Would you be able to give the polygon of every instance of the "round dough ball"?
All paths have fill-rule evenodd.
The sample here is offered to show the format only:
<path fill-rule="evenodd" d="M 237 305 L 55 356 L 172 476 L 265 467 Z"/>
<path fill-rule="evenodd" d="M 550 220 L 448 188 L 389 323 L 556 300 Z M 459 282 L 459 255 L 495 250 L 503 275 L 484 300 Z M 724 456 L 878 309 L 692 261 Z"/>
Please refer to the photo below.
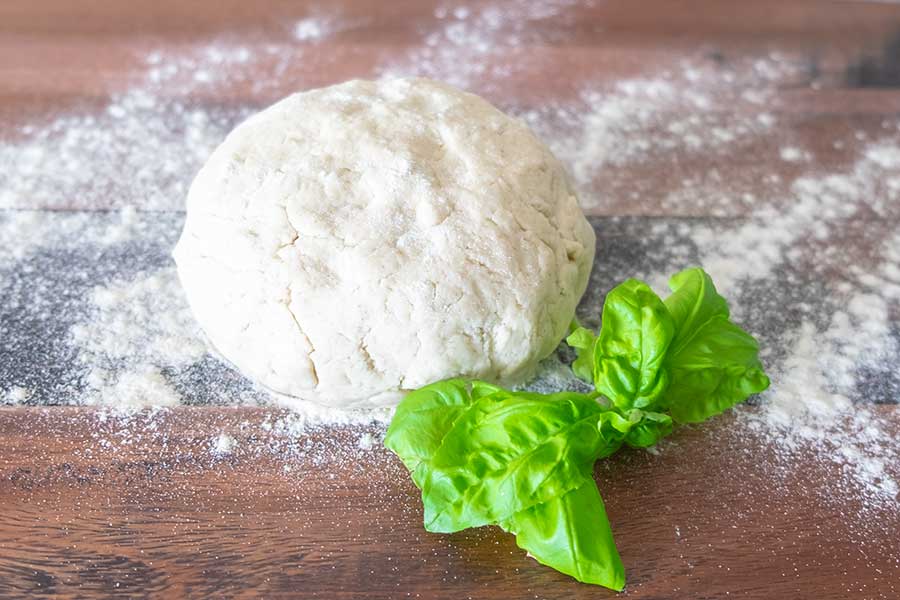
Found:
<path fill-rule="evenodd" d="M 589 278 L 596 240 L 561 164 L 522 122 L 508 117 L 481 98 L 427 79 L 379 81 L 357 81 L 292 95 L 243 122 L 215 151 L 195 179 L 188 195 L 186 224 L 174 254 L 190 305 L 213 346 L 246 375 L 277 392 L 337 407 L 397 402 L 404 391 L 455 375 L 511 384 L 530 376 L 539 360 L 552 352 L 564 335 Z"/>

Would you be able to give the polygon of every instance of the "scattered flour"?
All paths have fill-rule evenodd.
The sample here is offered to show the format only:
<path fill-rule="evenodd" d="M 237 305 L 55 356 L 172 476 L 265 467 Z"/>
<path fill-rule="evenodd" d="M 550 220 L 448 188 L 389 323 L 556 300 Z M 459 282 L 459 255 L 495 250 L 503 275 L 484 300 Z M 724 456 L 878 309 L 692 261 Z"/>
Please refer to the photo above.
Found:
<path fill-rule="evenodd" d="M 0 265 L 14 265 L 45 248 L 51 247 L 61 238 L 75 237 L 84 234 L 85 230 L 90 230 L 93 237 L 100 234 L 92 226 L 90 215 L 79 213 L 61 221 L 48 218 L 46 214 L 36 210 L 0 210 Z M 5 276 L 11 279 L 11 273 Z"/>
<path fill-rule="evenodd" d="M 331 15 L 318 15 L 306 17 L 300 20 L 295 23 L 293 29 L 293 35 L 296 40 L 303 42 L 317 42 L 332 36 L 337 33 L 346 29 L 350 26 L 349 22 Z"/>
<path fill-rule="evenodd" d="M 711 161 L 757 145 L 776 130 L 779 122 L 770 106 L 775 88 L 797 71 L 794 60 L 776 53 L 750 62 L 735 62 L 726 73 L 711 59 L 699 57 L 680 59 L 652 74 L 621 80 L 586 82 L 575 97 L 521 110 L 512 106 L 550 145 L 554 152 L 568 164 L 581 193 L 582 206 L 596 213 L 635 210 L 649 194 L 658 195 L 659 191 L 635 175 L 648 165 L 659 171 L 678 173 L 686 160 Z M 707 177 L 712 190 L 720 195 L 741 182 L 758 189 L 760 178 L 748 175 L 747 182 L 724 180 L 716 167 L 687 171 L 684 181 L 667 182 L 670 196 L 662 201 L 669 213 L 691 212 L 715 215 L 716 200 L 697 203 L 693 177 Z M 737 82 L 756 86 L 753 94 L 741 93 Z M 660 200 L 651 196 L 651 204 Z"/>
<path fill-rule="evenodd" d="M 900 167 L 884 168 L 884 158 L 900 148 L 885 141 L 870 146 L 847 172 L 803 174 L 792 183 L 788 195 L 771 200 L 759 199 L 745 223 L 724 233 L 709 227 L 693 231 L 693 239 L 700 249 L 703 265 L 710 273 L 719 289 L 733 296 L 740 284 L 770 278 L 775 268 L 787 261 L 808 261 L 810 268 L 824 271 L 826 267 L 839 266 L 846 270 L 855 264 L 857 259 L 831 240 L 839 239 L 847 224 L 858 217 L 861 211 L 870 211 L 882 218 L 897 218 L 897 204 L 900 199 L 900 187 L 894 187 L 889 183 L 900 176 Z M 802 255 L 814 248 L 818 251 L 812 255 Z"/>
<path fill-rule="evenodd" d="M 0 208 L 71 208 L 72 198 L 78 198 L 78 209 L 132 206 L 145 210 L 181 210 L 191 179 L 215 147 L 236 124 L 263 106 L 251 103 L 238 106 L 211 107 L 191 100 L 192 95 L 204 97 L 227 85 L 246 85 L 265 104 L 288 92 L 278 90 L 272 98 L 270 87 L 282 85 L 280 78 L 318 45 L 351 24 L 333 15 L 323 14 L 303 19 L 281 39 L 267 39 L 238 44 L 224 38 L 183 50 L 160 49 L 149 52 L 143 59 L 143 72 L 133 85 L 112 95 L 105 106 L 66 113 L 52 120 L 23 125 L 10 139 L 0 139 Z M 291 79 L 292 91 L 305 85 L 294 73 Z"/>
<path fill-rule="evenodd" d="M 20 386 L 11 386 L 3 395 L 4 403 L 10 405 L 16 405 L 25 403 L 30 397 L 32 392 L 27 388 Z"/>
<path fill-rule="evenodd" d="M 643 214 L 642 207 L 657 201 L 665 214 L 743 216 L 725 221 L 706 219 L 635 225 L 664 244 L 640 246 L 640 255 L 607 239 L 598 274 L 615 262 L 626 276 L 641 268 L 654 288 L 662 288 L 673 265 L 703 264 L 733 305 L 736 318 L 760 336 L 773 386 L 754 403 L 739 410 L 738 435 L 758 436 L 774 448 L 780 465 L 790 473 L 810 451 L 822 462 L 841 466 L 842 479 L 826 485 L 825 494 L 853 493 L 871 506 L 897 506 L 900 457 L 896 431 L 886 430 L 883 415 L 896 413 L 900 387 L 897 321 L 900 306 L 900 141 L 898 124 L 889 122 L 882 139 L 859 132 L 835 139 L 832 146 L 853 157 L 849 167 L 819 169 L 814 152 L 791 135 L 777 105 L 775 89 L 798 71 L 790 58 L 774 54 L 723 69 L 702 56 L 676 61 L 661 70 L 614 81 L 588 81 L 572 95 L 521 106 L 508 99 L 524 69 L 541 70 L 543 58 L 529 56 L 533 22 L 549 19 L 565 22 L 570 1 L 441 5 L 435 13 L 439 23 L 402 57 L 373 67 L 377 75 L 425 75 L 488 95 L 522 117 L 544 137 L 574 174 L 585 206 L 595 212 Z M 277 439 L 290 440 L 296 453 L 310 452 L 303 434 L 324 425 L 382 426 L 391 414 L 340 412 L 271 395 L 248 384 L 210 357 L 187 309 L 167 253 L 182 222 L 164 216 L 182 208 L 187 185 L 211 150 L 235 124 L 268 102 L 289 69 L 334 34 L 351 26 L 343 19 L 323 13 L 288 25 L 283 39 L 235 43 L 224 38 L 190 49 L 150 51 L 142 76 L 106 104 L 26 125 L 0 141 L 0 254 L 0 334 L 1 369 L 16 369 L 17 348 L 40 333 L 63 340 L 32 348 L 52 366 L 72 363 L 75 373 L 50 374 L 61 383 L 46 389 L 7 370 L 0 382 L 3 403 L 100 404 L 112 415 L 131 414 L 141 405 L 276 403 L 293 409 L 265 419 L 257 426 Z M 532 388 L 546 391 L 577 386 L 558 356 L 553 356 Z M 243 85 L 260 99 L 230 107 L 213 107 L 190 98 L 213 95 L 230 85 Z M 735 159 L 751 149 L 772 154 L 739 172 L 692 160 Z M 647 165 L 672 171 L 661 193 L 634 175 Z M 108 215 L 84 212 L 53 218 L 32 208 L 68 209 L 75 197 L 80 208 L 124 210 Z M 208 442 L 215 454 L 234 452 L 238 438 L 224 433 Z M 353 437 L 349 444 L 364 452 L 377 445 L 378 428 Z M 47 256 L 73 254 L 82 262 L 44 269 Z M 126 445 L 132 438 L 105 431 L 97 442 Z M 164 417 L 142 411 L 144 431 L 152 431 Z M 79 284 L 80 294 L 61 295 L 56 281 Z M 304 80 L 290 80 L 294 90 L 304 87 Z M 61 331 L 48 328 L 59 320 L 65 325 Z"/>
<path fill-rule="evenodd" d="M 776 122 L 775 117 L 768 112 L 736 110 L 723 119 L 722 110 L 725 100 L 717 88 L 723 82 L 706 68 L 685 62 L 679 69 L 648 79 L 635 79 L 614 83 L 609 90 L 589 90 L 583 94 L 582 105 L 574 117 L 581 132 L 557 149 L 561 155 L 570 159 L 574 176 L 588 190 L 596 174 L 612 166 L 624 166 L 663 153 L 703 153 L 707 155 L 743 145 L 749 140 L 769 133 Z M 704 80 L 709 82 L 705 87 L 699 84 Z"/>
<path fill-rule="evenodd" d="M 232 453 L 238 444 L 235 439 L 229 435 L 222 432 L 215 440 L 212 446 L 212 452 L 217 455 L 227 455 Z"/>
<path fill-rule="evenodd" d="M 794 147 L 787 146 L 781 148 L 779 155 L 780 154 L 781 159 L 787 162 L 799 162 L 803 160 L 807 157 L 806 153 L 799 149 Z"/>
<path fill-rule="evenodd" d="M 882 347 L 881 352 L 892 356 L 862 356 L 867 349 L 860 342 L 854 343 L 853 325 L 874 323 L 868 316 L 838 312 L 833 317 L 833 325 L 821 332 L 809 321 L 801 325 L 786 360 L 776 367 L 776 385 L 762 397 L 762 410 L 742 409 L 742 417 L 751 429 L 762 434 L 775 444 L 781 459 L 788 462 L 812 448 L 819 457 L 844 466 L 843 480 L 830 483 L 836 490 L 851 488 L 868 503 L 878 505 L 895 502 L 899 492 L 897 474 L 888 471 L 900 463 L 900 455 L 895 432 L 885 430 L 877 413 L 851 399 L 855 394 L 855 372 L 864 360 L 879 363 L 887 358 L 900 359 L 897 348 Z M 896 346 L 896 342 L 882 333 L 880 338 L 866 339 L 866 344 Z"/>
<path fill-rule="evenodd" d="M 193 108 L 179 101 L 159 99 L 142 86 L 114 98 L 107 108 L 99 113 L 65 115 L 43 126 L 25 126 L 21 132 L 24 139 L 11 141 L 0 140 L 0 208 L 67 208 L 73 197 L 79 197 L 78 208 L 136 206 L 146 209 L 180 209 L 190 180 L 184 176 L 188 171 L 197 169 L 226 132 L 231 119 L 222 119 L 200 108 Z"/>
<path fill-rule="evenodd" d="M 811 450 L 818 458 L 841 467 L 841 478 L 829 482 L 825 492 L 835 498 L 852 488 L 868 507 L 896 506 L 900 489 L 900 448 L 896 432 L 885 428 L 882 415 L 897 413 L 900 400 L 900 379 L 890 366 L 900 364 L 900 344 L 896 327 L 900 301 L 898 258 L 900 254 L 900 236 L 895 232 L 900 191 L 892 183 L 900 174 L 900 140 L 893 138 L 872 142 L 864 148 L 851 168 L 843 172 L 819 172 L 813 169 L 795 179 L 786 196 L 759 201 L 745 222 L 737 227 L 699 226 L 692 234 L 703 264 L 725 296 L 739 299 L 733 303 L 737 318 L 769 325 L 762 336 L 773 387 L 761 396 L 758 406 L 741 407 L 741 418 L 750 430 L 765 437 L 788 469 Z M 762 285 L 768 287 L 770 297 L 784 296 L 777 305 L 754 298 L 743 299 L 742 291 Z"/>
<path fill-rule="evenodd" d="M 125 402 L 141 405 L 173 405 L 179 403 L 180 397 L 160 372 L 161 368 L 175 368 L 195 363 L 206 354 L 206 347 L 185 300 L 174 267 L 147 274 L 140 274 L 128 281 L 116 281 L 108 285 L 95 287 L 91 296 L 92 311 L 86 320 L 73 326 L 70 331 L 72 343 L 79 350 L 78 358 L 86 367 L 87 403 L 117 404 Z"/>
<path fill-rule="evenodd" d="M 132 370 L 121 372 L 111 383 L 107 374 L 102 372 L 98 369 L 93 369 L 88 376 L 87 380 L 91 390 L 90 395 L 86 399 L 86 403 L 98 403 L 125 409 L 150 406 L 154 407 L 173 406 L 180 403 L 181 398 L 168 381 L 158 369 L 150 366 L 145 366 Z"/>
<path fill-rule="evenodd" d="M 289 419 L 282 419 L 271 425 L 275 430 L 299 432 L 322 425 L 345 426 L 360 425 L 368 423 L 388 423 L 393 413 L 393 409 L 381 407 L 369 410 L 365 409 L 339 409 L 275 393 L 269 392 L 271 398 L 277 405 L 292 409 L 293 413 Z"/>
<path fill-rule="evenodd" d="M 361 434 L 357 441 L 357 447 L 363 451 L 367 451 L 371 449 L 376 442 L 374 437 L 371 433 L 365 432 Z"/>
<path fill-rule="evenodd" d="M 435 9 L 434 15 L 439 21 L 439 26 L 434 30 L 425 33 L 421 45 L 413 49 L 405 56 L 380 68 L 381 74 L 386 77 L 421 76 L 440 80 L 460 88 L 487 93 L 521 69 L 534 68 L 535 57 L 522 55 L 522 44 L 530 33 L 535 22 L 561 15 L 566 7 L 575 4 L 574 0 L 544 0 L 538 3 L 526 0 L 514 0 L 503 4 L 490 3 L 468 7 L 446 2 Z"/>

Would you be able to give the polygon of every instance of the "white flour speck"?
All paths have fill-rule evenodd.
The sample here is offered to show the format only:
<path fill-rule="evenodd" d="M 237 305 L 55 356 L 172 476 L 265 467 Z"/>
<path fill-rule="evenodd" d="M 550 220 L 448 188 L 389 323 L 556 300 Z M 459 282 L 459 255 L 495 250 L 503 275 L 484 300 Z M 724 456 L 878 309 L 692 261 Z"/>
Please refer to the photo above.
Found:
<path fill-rule="evenodd" d="M 375 443 L 375 438 L 370 433 L 366 432 L 358 437 L 357 443 L 357 447 L 363 451 L 367 451 L 371 449 Z"/>
<path fill-rule="evenodd" d="M 302 19 L 296 22 L 293 28 L 293 34 L 296 39 L 304 42 L 320 40 L 340 30 L 339 24 L 333 18 L 313 16 Z"/>
<path fill-rule="evenodd" d="M 12 405 L 23 404 L 31 397 L 31 390 L 21 386 L 13 386 L 7 390 L 3 395 L 4 401 L 7 404 Z"/>
<path fill-rule="evenodd" d="M 789 162 L 798 162 L 804 159 L 805 155 L 803 151 L 799 149 L 794 147 L 787 146 L 781 148 L 779 154 L 782 160 Z"/>
<path fill-rule="evenodd" d="M 236 439 L 225 433 L 221 433 L 215 440 L 212 446 L 212 452 L 217 455 L 227 455 L 232 453 L 237 445 Z"/>

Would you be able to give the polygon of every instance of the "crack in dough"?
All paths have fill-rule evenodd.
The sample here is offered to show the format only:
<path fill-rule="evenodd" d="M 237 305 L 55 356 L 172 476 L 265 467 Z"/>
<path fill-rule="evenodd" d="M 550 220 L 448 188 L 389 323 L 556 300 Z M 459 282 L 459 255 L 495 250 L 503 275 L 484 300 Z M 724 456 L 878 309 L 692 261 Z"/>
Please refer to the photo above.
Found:
<path fill-rule="evenodd" d="M 304 337 L 311 350 L 307 357 L 310 365 L 314 388 L 319 386 L 319 381 L 317 369 L 313 355 L 315 354 L 316 350 L 309 336 L 307 335 L 296 314 L 291 307 L 292 301 L 292 291 L 290 285 L 288 288 L 288 300 L 285 306 L 290 314 L 299 331 L 300 335 Z"/>

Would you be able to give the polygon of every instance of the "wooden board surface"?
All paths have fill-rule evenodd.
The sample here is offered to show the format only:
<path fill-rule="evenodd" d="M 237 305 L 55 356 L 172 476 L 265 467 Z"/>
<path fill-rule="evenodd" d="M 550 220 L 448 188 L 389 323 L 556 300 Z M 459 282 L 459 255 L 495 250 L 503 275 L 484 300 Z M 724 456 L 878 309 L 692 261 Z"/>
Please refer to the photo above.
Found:
<path fill-rule="evenodd" d="M 494 527 L 448 535 L 429 534 L 421 528 L 421 511 L 416 492 L 400 464 L 385 451 L 358 451 L 359 431 L 315 431 L 298 444 L 266 431 L 262 424 L 279 416 L 264 409 L 185 408 L 148 417 L 101 421 L 88 409 L 53 408 L 0 410 L 0 500 L 5 508 L 0 518 L 0 578 L 5 597 L 28 592 L 131 597 L 156 594 L 229 597 L 266 596 L 341 598 L 371 597 L 474 598 L 598 598 L 613 595 L 598 588 L 577 584 L 527 559 L 509 536 Z M 759 440 L 735 438 L 727 416 L 707 426 L 681 431 L 659 456 L 628 451 L 604 463 L 596 473 L 629 577 L 628 598 L 718 598 L 726 596 L 775 598 L 891 597 L 898 592 L 896 570 L 897 512 L 870 512 L 867 523 L 847 519 L 849 508 L 842 499 L 817 496 L 812 483 L 835 472 L 771 472 Z M 235 438 L 235 451 L 221 457 L 210 451 L 223 431 Z"/>
<path fill-rule="evenodd" d="M 364 449 L 378 428 L 313 430 L 298 436 L 274 432 L 271 425 L 286 415 L 277 409 L 203 406 L 121 417 L 91 408 L 0 407 L 0 597 L 9 598 L 44 594 L 62 597 L 603 598 L 614 594 L 576 583 L 525 558 L 508 535 L 491 528 L 445 536 L 427 534 L 421 527 L 420 502 L 400 463 L 383 450 Z M 736 434 L 728 415 L 704 427 L 681 429 L 659 455 L 630 451 L 605 462 L 596 473 L 629 577 L 626 598 L 895 598 L 900 596 L 898 512 L 853 505 L 857 501 L 821 492 L 817 483 L 840 475 L 812 460 L 804 469 L 783 469 L 762 438 Z M 900 6 L 877 2 L 772 2 L 601 2 L 570 5 L 557 17 L 529 20 L 523 32 L 527 63 L 499 84 L 475 86 L 500 104 L 539 109 L 548 99 L 575 98 L 581 81 L 612 81 L 635 76 L 676 56 L 706 56 L 723 70 L 779 52 L 808 68 L 778 84 L 769 103 L 796 144 L 813 150 L 823 169 L 850 164 L 849 152 L 832 144 L 837 133 L 876 134 L 900 112 L 900 57 L 897 48 Z M 325 7 L 292 2 L 122 2 L 95 0 L 88 2 L 37 1 L 0 3 L 0 135 L 14 140 L 23 124 L 45 121 L 72 107 L 104 106 L 105 98 L 134 84 L 145 53 L 159 47 L 188 51 L 216 34 L 251 45 L 290 39 L 290 24 Z M 435 26 L 435 2 L 376 3 L 346 0 L 331 7 L 353 24 L 261 88 L 248 79 L 231 85 L 228 94 L 192 87 L 190 99 L 205 106 L 264 106 L 302 83 L 308 87 L 376 73 L 376 67 L 420 42 L 421 32 Z M 594 215 L 668 219 L 715 217 L 727 221 L 747 215 L 748 205 L 734 200 L 713 207 L 663 202 L 674 181 L 715 169 L 763 195 L 759 172 L 791 174 L 796 166 L 778 159 L 777 141 L 763 137 L 730 154 L 656 155 L 599 174 L 593 184 L 606 199 L 588 210 Z M 93 210 L 119 206 L 120 197 L 82 206 L 75 195 L 47 199 L 15 198 L 7 209 Z M 897 224 L 864 212 L 850 234 L 859 237 Z M 882 406 L 876 413 L 900 434 L 900 419 L 894 407 Z M 237 441 L 231 453 L 214 452 L 223 432 Z M 160 91 L 177 99 L 185 90 L 174 84 Z M 274 65 L 261 64 L 260 74 L 271 78 Z M 640 203 L 629 194 L 638 186 Z"/>

